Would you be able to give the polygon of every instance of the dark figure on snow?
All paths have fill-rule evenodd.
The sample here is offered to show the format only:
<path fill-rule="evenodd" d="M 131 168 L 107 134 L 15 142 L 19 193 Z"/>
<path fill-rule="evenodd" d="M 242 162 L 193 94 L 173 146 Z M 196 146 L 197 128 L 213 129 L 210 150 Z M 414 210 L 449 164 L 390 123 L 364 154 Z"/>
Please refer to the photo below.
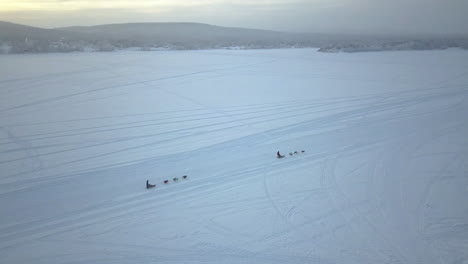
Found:
<path fill-rule="evenodd" d="M 277 158 L 283 158 L 284 156 L 283 154 L 282 156 L 278 150 L 277 154 Z"/>
<path fill-rule="evenodd" d="M 146 182 L 146 188 L 149 189 L 154 187 L 157 185 L 150 184 L 148 179 Z"/>

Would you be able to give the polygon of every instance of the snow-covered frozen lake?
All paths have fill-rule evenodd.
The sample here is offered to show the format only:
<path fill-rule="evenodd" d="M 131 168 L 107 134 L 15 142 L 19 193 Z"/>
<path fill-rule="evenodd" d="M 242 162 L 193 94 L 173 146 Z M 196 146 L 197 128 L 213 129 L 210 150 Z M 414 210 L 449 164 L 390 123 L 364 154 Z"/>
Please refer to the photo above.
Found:
<path fill-rule="evenodd" d="M 336 54 L 319 53 L 312 49 L 287 50 L 134 52 L 16 55 L 0 56 L 0 263 L 106 263 L 233 263 L 271 264 L 308 263 L 352 264 L 399 263 L 420 264 L 441 263 L 468 264 L 468 52 L 459 50 Z M 146 179 L 158 186 L 145 190 Z M 277 150 L 286 156 L 282 159 L 275 158 Z"/>

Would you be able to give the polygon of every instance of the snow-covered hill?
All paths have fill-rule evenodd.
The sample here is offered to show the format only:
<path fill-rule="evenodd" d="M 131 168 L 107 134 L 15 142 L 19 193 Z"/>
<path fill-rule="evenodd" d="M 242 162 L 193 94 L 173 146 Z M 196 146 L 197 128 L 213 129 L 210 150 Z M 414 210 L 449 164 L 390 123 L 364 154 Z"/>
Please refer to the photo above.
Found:
<path fill-rule="evenodd" d="M 468 263 L 468 118 L 468 53 L 460 50 L 348 54 L 325 54 L 312 49 L 297 50 L 136 52 L 24 55 L 4 56 L 0 65 L 0 263 L 320 263 Z M 145 190 L 146 179 L 158 186 Z M 282 159 L 275 158 L 277 150 L 286 156 Z M 189 176 L 174 183 L 172 177 Z"/>
<path fill-rule="evenodd" d="M 71 27 L 51 29 L 46 29 L 21 25 L 0 21 L 0 54 L 35 53 L 69 52 L 86 51 L 110 51 L 127 49 L 154 50 L 189 50 L 212 49 L 231 49 L 235 48 L 252 49 L 315 47 L 333 43 L 344 38 L 334 35 L 314 34 L 306 33 L 302 34 L 242 28 L 222 27 L 212 25 L 196 23 L 140 23 L 112 24 L 83 27 Z"/>

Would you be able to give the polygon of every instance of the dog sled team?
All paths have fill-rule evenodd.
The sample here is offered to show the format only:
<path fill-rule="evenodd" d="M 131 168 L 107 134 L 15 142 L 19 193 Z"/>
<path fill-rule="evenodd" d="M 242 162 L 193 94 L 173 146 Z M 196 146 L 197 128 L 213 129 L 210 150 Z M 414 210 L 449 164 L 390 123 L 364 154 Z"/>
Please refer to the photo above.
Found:
<path fill-rule="evenodd" d="M 146 182 L 146 188 L 148 189 L 156 187 L 156 184 L 150 184 L 148 179 Z M 178 177 L 174 177 L 172 180 L 175 182 L 178 182 L 179 180 L 179 178 Z M 169 182 L 169 180 L 164 180 L 163 182 L 164 184 L 168 184 Z M 189 176 L 185 175 L 181 177 L 184 179 L 187 179 L 188 177 Z"/>
<path fill-rule="evenodd" d="M 305 150 L 301 150 L 299 153 L 299 151 L 289 152 L 289 156 L 297 155 L 301 153 L 305 153 Z M 285 156 L 286 155 L 281 155 L 279 151 L 277 153 L 277 158 L 284 158 Z"/>

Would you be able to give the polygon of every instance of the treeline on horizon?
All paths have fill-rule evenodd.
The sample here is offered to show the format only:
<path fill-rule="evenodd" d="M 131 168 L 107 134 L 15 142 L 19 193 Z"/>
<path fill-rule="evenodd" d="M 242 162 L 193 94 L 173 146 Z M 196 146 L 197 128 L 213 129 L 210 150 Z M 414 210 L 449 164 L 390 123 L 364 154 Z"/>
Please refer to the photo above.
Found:
<path fill-rule="evenodd" d="M 7 22 L 0 22 L 0 54 L 32 53 L 113 51 L 132 48 L 145 51 L 158 50 L 189 50 L 212 49 L 266 49 L 289 48 L 317 48 L 322 52 L 355 52 L 393 50 L 423 50 L 457 48 L 468 49 L 468 36 L 426 36 L 414 37 L 341 35 L 331 34 L 291 33 L 263 30 L 221 27 L 196 23 L 143 23 L 115 24 L 86 27 L 71 27 L 52 29 L 46 29 L 15 24 Z"/>

